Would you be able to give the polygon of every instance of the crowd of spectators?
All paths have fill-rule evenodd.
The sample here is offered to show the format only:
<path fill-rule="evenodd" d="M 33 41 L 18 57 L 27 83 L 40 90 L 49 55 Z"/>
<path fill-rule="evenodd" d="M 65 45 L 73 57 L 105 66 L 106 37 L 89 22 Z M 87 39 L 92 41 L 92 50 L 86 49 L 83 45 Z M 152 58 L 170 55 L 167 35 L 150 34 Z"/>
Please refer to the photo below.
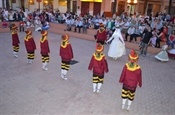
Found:
<path fill-rule="evenodd" d="M 91 15 L 88 13 L 82 16 L 83 15 L 78 15 L 74 13 L 70 13 L 68 12 L 64 13 L 60 13 L 60 11 L 59 10 L 55 11 L 52 10 L 48 11 L 41 11 L 37 10 L 33 12 L 27 13 L 22 10 L 16 11 L 11 11 L 13 10 L 8 11 L 4 9 L 0 10 L 1 11 L 0 18 L 3 23 L 3 27 L 7 27 L 7 22 L 20 21 L 20 27 L 26 26 L 27 27 L 35 27 L 35 30 L 38 31 L 42 29 L 48 29 L 49 27 L 49 22 L 64 24 L 66 25 L 65 31 L 72 31 L 82 33 L 87 33 L 87 29 L 91 28 L 96 29 L 98 29 L 101 22 L 104 25 L 107 31 L 109 36 L 112 34 L 115 29 L 116 25 L 120 27 L 121 31 L 125 36 L 125 41 L 129 40 L 128 39 L 128 36 L 130 36 L 129 42 L 140 42 L 144 38 L 145 32 L 149 26 L 151 29 L 152 35 L 149 41 L 149 45 L 150 44 L 154 47 L 160 47 L 160 43 L 161 41 L 167 44 L 173 48 L 174 48 L 175 40 L 175 17 L 164 13 L 157 13 L 155 16 L 151 15 L 148 16 L 144 15 L 127 15 L 127 14 L 123 12 L 120 16 L 113 15 L 112 17 L 105 17 L 105 14 L 101 15 Z M 138 38 L 142 38 L 139 41 L 138 40 Z M 23 31 L 23 28 L 21 28 L 21 31 Z"/>

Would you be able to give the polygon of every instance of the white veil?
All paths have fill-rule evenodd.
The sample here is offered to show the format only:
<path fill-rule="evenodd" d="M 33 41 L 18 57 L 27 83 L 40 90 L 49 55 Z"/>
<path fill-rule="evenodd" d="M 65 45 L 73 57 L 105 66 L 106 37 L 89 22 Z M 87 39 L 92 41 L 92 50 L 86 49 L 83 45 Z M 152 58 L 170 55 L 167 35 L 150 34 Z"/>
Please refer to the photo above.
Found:
<path fill-rule="evenodd" d="M 120 28 L 116 28 L 113 34 L 113 35 L 120 34 L 121 34 Z"/>

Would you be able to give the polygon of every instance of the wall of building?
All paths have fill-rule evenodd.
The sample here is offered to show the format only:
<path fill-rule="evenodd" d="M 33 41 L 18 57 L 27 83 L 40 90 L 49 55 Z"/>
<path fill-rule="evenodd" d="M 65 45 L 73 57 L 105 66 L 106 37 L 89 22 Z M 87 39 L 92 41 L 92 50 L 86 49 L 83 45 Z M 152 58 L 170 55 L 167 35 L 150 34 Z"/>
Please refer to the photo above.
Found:
<path fill-rule="evenodd" d="M 0 7 L 1 9 L 3 5 L 2 4 L 2 0 L 0 2 Z"/>
<path fill-rule="evenodd" d="M 151 13 L 155 14 L 158 11 L 167 13 L 168 12 L 169 0 L 148 0 L 148 2 L 146 10 L 147 12 L 148 6 L 149 4 L 153 4 L 153 12 Z M 105 12 L 111 13 L 111 2 L 114 2 L 114 0 L 103 0 L 103 2 L 101 4 L 101 10 L 100 14 L 103 14 Z M 138 0 L 138 4 L 134 6 L 134 12 L 144 14 L 144 0 Z M 53 9 L 58 10 L 62 13 L 66 12 L 67 7 L 65 6 L 59 6 L 58 1 L 60 0 L 53 0 Z M 28 0 L 25 0 L 25 8 L 31 10 L 29 11 L 33 11 L 39 8 L 38 4 L 39 3 L 34 0 L 34 5 L 30 5 L 28 4 Z M 125 3 L 124 8 L 125 6 L 124 11 L 127 12 L 128 12 L 128 7 L 127 0 L 117 0 L 116 12 L 119 12 L 120 9 L 118 9 L 119 7 L 119 2 L 122 1 Z M 10 3 L 11 8 L 15 10 L 17 9 L 18 10 L 21 6 L 20 0 L 16 0 L 16 3 Z M 77 0 L 77 14 L 79 15 L 81 12 L 81 1 L 79 0 Z M 89 13 L 92 14 L 93 14 L 93 6 L 94 8 L 93 2 L 90 2 L 89 7 Z M 175 3 L 172 3 L 172 9 L 171 9 L 174 14 L 175 14 Z M 42 2 L 40 4 L 40 8 L 42 11 L 43 7 L 43 4 L 44 0 L 42 0 Z M 0 0 L 0 7 L 2 7 L 2 0 Z M 71 10 L 72 8 L 72 1 L 71 3 Z M 71 0 L 74 1 L 76 0 Z M 12 0 L 8 0 L 10 1 Z M 159 7 L 160 5 L 160 9 Z"/>
<path fill-rule="evenodd" d="M 53 9 L 56 10 L 60 10 L 61 13 L 65 13 L 67 9 L 67 6 L 60 6 L 58 5 L 59 3 L 58 4 L 59 0 L 53 0 Z M 26 8 L 30 10 L 28 11 L 33 11 L 39 8 L 38 2 L 35 1 L 37 0 L 35 0 L 34 5 L 29 5 L 27 0 L 25 0 Z M 42 11 L 44 7 L 43 3 L 44 5 L 44 1 L 40 2 L 40 8 Z"/>
<path fill-rule="evenodd" d="M 67 6 L 60 6 L 58 1 L 60 0 L 54 0 L 53 3 L 53 8 L 54 10 L 58 10 L 62 13 L 65 13 L 67 9 Z"/>
<path fill-rule="evenodd" d="M 21 5 L 21 4 L 20 0 L 16 0 L 16 3 L 11 3 L 11 0 L 10 1 L 10 3 L 11 9 L 18 10 L 20 9 Z"/>

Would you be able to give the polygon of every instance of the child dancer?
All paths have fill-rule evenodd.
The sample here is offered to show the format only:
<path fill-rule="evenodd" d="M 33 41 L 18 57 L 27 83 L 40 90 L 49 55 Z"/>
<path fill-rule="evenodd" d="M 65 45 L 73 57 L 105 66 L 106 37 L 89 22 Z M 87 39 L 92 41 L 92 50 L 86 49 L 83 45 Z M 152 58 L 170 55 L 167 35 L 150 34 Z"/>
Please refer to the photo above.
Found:
<path fill-rule="evenodd" d="M 12 41 L 13 49 L 14 53 L 13 51 L 13 56 L 17 58 L 19 56 L 17 55 L 19 51 L 19 43 L 20 43 L 17 31 L 18 31 L 18 29 L 16 25 L 14 24 L 12 24 Z"/>
<path fill-rule="evenodd" d="M 35 54 L 34 51 L 35 53 L 36 45 L 32 35 L 32 31 L 28 30 L 26 32 L 26 37 L 25 35 L 24 41 L 27 53 L 29 53 L 27 55 L 27 59 L 28 59 L 27 63 L 31 64 L 33 62 Z"/>
<path fill-rule="evenodd" d="M 128 57 L 129 59 L 128 63 L 126 63 L 121 74 L 121 76 L 119 82 L 123 84 L 122 93 L 122 109 L 125 109 L 130 110 L 130 108 L 131 104 L 134 99 L 135 95 L 135 93 L 137 86 L 141 87 L 142 85 L 142 75 L 141 68 L 138 64 L 137 61 L 138 63 L 138 54 L 133 50 L 132 50 L 129 55 Z M 127 103 L 127 108 L 126 106 Z"/>
<path fill-rule="evenodd" d="M 48 32 L 46 30 L 42 30 L 41 33 L 42 36 L 40 40 L 40 44 L 41 52 L 40 51 L 42 58 L 42 62 L 43 64 L 42 69 L 46 71 L 47 69 L 48 71 L 47 65 L 49 62 L 49 52 L 50 54 L 49 44 L 47 38 Z"/>
<path fill-rule="evenodd" d="M 66 75 L 68 71 L 70 68 L 70 63 L 73 58 L 73 52 L 71 44 L 69 42 L 69 37 L 66 33 L 65 35 L 62 35 L 62 39 L 60 47 L 60 51 L 61 61 L 62 59 L 61 64 L 61 78 L 63 78 L 64 80 L 68 80 L 67 79 Z"/>
<path fill-rule="evenodd" d="M 106 72 L 107 74 L 108 70 L 108 66 L 107 62 L 105 58 L 105 54 L 103 54 L 103 51 L 102 53 L 104 46 L 102 44 L 98 43 L 97 43 L 96 47 L 96 51 L 95 52 L 92 56 L 91 61 L 90 61 L 88 69 L 91 70 L 93 70 L 93 92 L 101 93 L 100 92 L 102 91 L 100 90 L 103 83 L 104 77 L 104 73 Z"/>

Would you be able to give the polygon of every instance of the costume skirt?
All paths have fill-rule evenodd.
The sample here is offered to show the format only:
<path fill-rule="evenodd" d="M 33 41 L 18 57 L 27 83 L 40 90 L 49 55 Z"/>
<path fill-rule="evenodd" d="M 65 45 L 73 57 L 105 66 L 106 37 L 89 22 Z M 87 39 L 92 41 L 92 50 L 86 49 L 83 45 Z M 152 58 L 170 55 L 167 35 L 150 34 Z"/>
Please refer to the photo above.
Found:
<path fill-rule="evenodd" d="M 123 86 L 122 91 L 122 95 L 120 96 L 124 99 L 128 99 L 132 101 L 133 101 L 135 96 L 135 91 L 137 90 L 131 90 Z"/>

